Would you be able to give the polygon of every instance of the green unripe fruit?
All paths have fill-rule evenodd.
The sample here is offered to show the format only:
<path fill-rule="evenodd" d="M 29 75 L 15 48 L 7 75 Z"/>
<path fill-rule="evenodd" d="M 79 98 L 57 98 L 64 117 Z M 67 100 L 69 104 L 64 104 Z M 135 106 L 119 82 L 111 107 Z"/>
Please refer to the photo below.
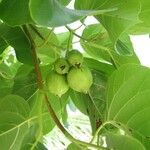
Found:
<path fill-rule="evenodd" d="M 80 52 L 76 50 L 73 50 L 69 52 L 67 56 L 67 59 L 69 63 L 73 66 L 80 66 L 82 64 L 83 60 L 83 56 Z"/>
<path fill-rule="evenodd" d="M 69 64 L 66 59 L 62 58 L 58 58 L 55 62 L 54 64 L 54 68 L 56 72 L 60 74 L 64 74 L 68 73 L 69 69 Z"/>
<path fill-rule="evenodd" d="M 46 84 L 49 91 L 50 92 L 55 95 L 59 96 L 60 97 L 65 93 L 68 91 L 69 87 L 67 82 L 66 77 L 65 75 L 61 75 L 53 71 L 49 73 L 46 80 Z"/>
<path fill-rule="evenodd" d="M 92 84 L 93 82 L 93 78 L 90 70 L 86 67 L 75 68 L 73 67 L 69 72 L 67 75 L 67 80 L 70 87 L 74 90 L 80 92 L 87 93 L 87 92 Z"/>

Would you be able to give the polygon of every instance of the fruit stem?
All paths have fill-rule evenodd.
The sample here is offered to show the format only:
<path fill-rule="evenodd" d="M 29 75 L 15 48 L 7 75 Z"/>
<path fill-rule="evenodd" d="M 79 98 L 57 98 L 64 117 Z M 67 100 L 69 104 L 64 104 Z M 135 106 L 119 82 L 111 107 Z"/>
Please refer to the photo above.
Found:
<path fill-rule="evenodd" d="M 54 121 L 57 126 L 68 139 L 74 143 L 79 144 L 77 145 L 82 145 L 86 147 L 91 147 L 102 150 L 108 150 L 108 149 L 104 147 L 98 146 L 97 145 L 85 142 L 75 139 L 63 126 L 60 122 L 51 105 L 49 101 L 46 93 L 44 92 L 43 91 L 44 96 L 44 100 L 50 114 Z M 31 45 L 32 56 L 33 62 L 34 65 L 37 78 L 37 82 L 39 90 L 44 91 L 44 86 L 43 84 L 41 71 L 39 65 L 38 59 L 36 51 L 36 46 L 34 41 L 26 25 L 22 25 L 23 29 L 30 41 Z"/>
<path fill-rule="evenodd" d="M 67 49 L 66 54 L 67 56 L 67 52 L 68 53 L 71 46 L 72 39 L 72 35 L 73 35 L 72 31 L 68 31 L 70 32 L 68 41 L 67 45 Z"/>

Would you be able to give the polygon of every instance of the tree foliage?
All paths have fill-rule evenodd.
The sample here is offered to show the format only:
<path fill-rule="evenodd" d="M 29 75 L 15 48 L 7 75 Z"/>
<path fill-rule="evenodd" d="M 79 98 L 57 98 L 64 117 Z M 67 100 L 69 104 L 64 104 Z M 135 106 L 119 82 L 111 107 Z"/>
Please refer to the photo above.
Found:
<path fill-rule="evenodd" d="M 139 60 L 135 53 L 130 39 L 130 35 L 138 35 L 146 33 L 150 34 L 150 0 L 144 0 L 75 0 L 74 9 L 70 9 L 66 6 L 70 3 L 70 0 L 0 0 L 0 149 L 5 150 L 25 150 L 29 149 L 33 150 L 46 150 L 43 137 L 53 129 L 57 125 L 64 134 L 72 143 L 68 146 L 68 150 L 95 148 L 98 149 L 112 149 L 121 150 L 125 149 L 134 150 L 150 150 L 150 88 L 150 69 L 141 65 Z M 74 47 L 73 37 L 79 37 L 79 42 L 83 49 L 83 60 L 82 64 L 76 62 L 76 58 L 69 57 L 75 65 L 70 64 L 69 69 L 65 72 L 61 81 L 67 83 L 66 73 L 71 70 L 78 70 L 83 71 L 81 65 L 88 68 L 91 80 L 88 91 L 84 92 L 79 92 L 75 90 L 79 88 L 68 89 L 59 96 L 55 95 L 56 91 L 61 92 L 61 84 L 57 89 L 56 82 L 53 81 L 55 92 L 50 92 L 46 84 L 47 77 L 54 68 L 55 61 L 59 58 L 63 58 L 67 59 L 69 53 Z M 89 117 L 93 137 L 89 143 L 75 138 L 64 128 L 67 118 L 66 106 L 70 104 L 70 100 L 74 104 L 76 108 Z M 67 25 L 76 21 L 80 21 L 84 29 L 81 35 L 77 34 L 75 29 L 72 29 Z M 80 74 L 86 74 L 86 70 L 84 73 L 80 73 L 74 77 L 73 85 L 80 87 L 84 79 L 83 75 L 80 81 Z M 85 25 L 86 16 L 93 16 L 98 22 L 97 24 Z M 64 26 L 67 30 L 67 32 L 56 34 L 53 29 L 60 26 Z M 53 78 L 49 79 L 50 85 Z M 60 70 L 65 66 L 60 66 Z M 105 141 L 106 147 L 103 146 Z M 71 76 L 68 80 L 72 80 Z"/>

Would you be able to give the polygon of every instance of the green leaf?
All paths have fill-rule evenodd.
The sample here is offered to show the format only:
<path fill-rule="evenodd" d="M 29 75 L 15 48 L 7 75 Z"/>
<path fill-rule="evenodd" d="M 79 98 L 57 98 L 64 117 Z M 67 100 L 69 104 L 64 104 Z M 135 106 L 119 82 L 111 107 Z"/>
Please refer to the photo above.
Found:
<path fill-rule="evenodd" d="M 92 131 L 92 133 L 96 133 L 95 132 L 97 128 L 96 125 L 97 127 L 97 122 L 99 122 L 100 121 L 101 123 L 100 116 L 102 114 L 99 114 L 99 110 L 98 112 L 96 105 L 95 107 L 95 101 L 93 101 L 93 98 L 92 100 L 88 94 L 86 94 L 80 93 L 72 90 L 70 94 L 71 99 L 75 105 L 80 111 L 86 115 L 88 115 L 88 116 L 90 120 Z"/>
<path fill-rule="evenodd" d="M 72 143 L 68 145 L 67 150 L 81 150 L 78 145 L 77 145 L 73 143 Z"/>
<path fill-rule="evenodd" d="M 29 150 L 34 148 L 34 150 L 47 150 L 47 148 L 41 143 L 37 141 L 35 135 L 36 137 L 36 133 L 37 129 L 35 125 L 33 126 L 31 126 L 27 133 L 22 142 L 21 149 L 22 150 Z"/>
<path fill-rule="evenodd" d="M 104 120 L 104 111 L 106 107 L 106 90 L 107 76 L 101 72 L 99 72 L 95 70 L 92 71 L 93 77 L 93 84 L 90 89 L 89 91 L 89 95 L 91 100 L 92 101 L 94 106 L 97 111 L 97 113 L 96 111 L 98 117 L 101 121 Z"/>
<path fill-rule="evenodd" d="M 19 61 L 23 63 L 32 65 L 31 48 L 30 43 L 26 36 L 20 27 L 13 27 L 13 28 L 9 26 L 8 26 L 5 24 L 1 24 L 0 27 L 0 37 L 4 39 L 7 43 L 15 49 L 16 55 L 16 56 L 18 60 Z"/>
<path fill-rule="evenodd" d="M 65 50 L 68 48 L 68 42 L 72 43 L 73 37 L 73 35 L 70 35 L 70 32 L 65 32 L 57 34 L 57 37 L 59 41 L 61 47 Z M 72 46 L 71 43 L 69 48 L 72 49 Z M 69 40 L 70 40 L 70 41 L 69 42 Z"/>
<path fill-rule="evenodd" d="M 107 50 L 106 52 L 106 50 L 94 47 L 92 44 L 96 44 L 104 47 L 111 48 L 112 48 L 112 42 L 110 40 L 106 31 L 102 26 L 101 24 L 92 24 L 94 25 L 90 25 L 85 28 L 83 32 L 82 37 L 86 39 L 87 41 L 86 43 L 85 40 L 81 39 L 80 38 L 81 45 L 88 54 L 96 59 L 102 59 L 109 62 L 111 61 L 110 55 L 109 54 Z"/>
<path fill-rule="evenodd" d="M 107 87 L 107 106 L 109 107 L 112 100 L 116 93 L 124 82 L 128 80 L 129 78 L 133 78 L 135 76 L 135 72 L 136 74 L 140 74 L 141 70 L 147 70 L 146 69 L 146 68 L 144 69 L 142 66 L 133 64 L 128 64 L 124 65 L 114 72 L 109 79 Z"/>
<path fill-rule="evenodd" d="M 28 117 L 29 115 L 30 108 L 28 103 L 21 97 L 16 95 L 8 95 L 4 97 L 5 98 L 0 99 L 0 112 L 6 111 L 10 112 L 17 113 L 25 117 Z"/>
<path fill-rule="evenodd" d="M 117 7 L 117 10 L 113 12 L 109 12 L 95 17 L 103 24 L 104 28 L 105 27 L 109 34 L 110 38 L 112 41 L 114 48 L 116 48 L 116 44 L 118 40 L 125 31 L 131 27 L 139 22 L 138 15 L 138 14 L 140 10 L 140 3 L 139 3 L 135 0 L 130 1 L 130 0 L 125 1 L 123 0 L 114 0 L 110 1 L 104 0 L 101 1 L 97 0 L 76 0 L 75 3 L 75 8 L 80 9 L 90 10 L 97 9 L 108 9 L 113 7 Z M 118 52 L 122 54 L 122 51 L 120 51 Z M 126 53 L 128 52 L 127 50 Z M 83 4 L 84 2 L 84 6 Z"/>
<path fill-rule="evenodd" d="M 31 117 L 39 115 L 39 112 L 43 111 L 41 112 L 44 114 L 41 119 L 42 119 L 42 125 L 41 123 L 43 135 L 47 134 L 49 132 L 54 128 L 55 124 L 48 111 L 47 105 L 45 105 L 45 102 L 42 106 L 41 103 L 38 98 L 38 95 L 36 95 L 36 99 L 34 99 L 34 105 L 30 114 Z M 57 115 L 58 118 L 61 118 L 65 107 L 68 102 L 68 93 L 65 94 L 60 98 L 56 96 L 51 94 L 52 93 L 47 93 L 48 99 L 50 103 L 51 104 L 53 109 Z M 35 122 L 39 124 L 38 120 Z M 42 100 L 42 101 L 44 100 L 44 96 Z"/>
<path fill-rule="evenodd" d="M 0 19 L 1 19 L 8 24 L 12 26 L 21 25 L 26 23 L 30 23 L 32 22 L 30 17 L 29 6 L 28 7 L 29 0 L 2 0 L 2 2 L 0 4 Z"/>
<path fill-rule="evenodd" d="M 143 34 L 150 33 L 150 15 L 149 17 L 150 9 L 150 1 L 148 0 L 140 0 L 141 10 L 139 14 L 139 18 L 141 21 L 141 23 L 139 23 L 134 26 L 130 29 L 130 32 L 133 34 Z"/>
<path fill-rule="evenodd" d="M 12 91 L 12 93 L 18 95 L 22 97 L 26 100 L 27 100 L 36 92 L 37 88 L 37 84 L 35 72 L 33 68 L 33 67 L 25 65 L 21 65 L 23 66 L 20 66 L 17 72 L 17 73 L 14 78 L 14 83 Z"/>
<path fill-rule="evenodd" d="M 114 62 L 116 66 L 116 67 L 120 67 L 121 65 L 128 64 L 140 64 L 140 61 L 136 55 L 136 54 L 134 51 L 133 54 L 128 56 L 126 55 L 118 55 L 117 53 L 113 53 L 112 56 L 114 57 L 112 57 Z"/>
<path fill-rule="evenodd" d="M 45 38 L 45 40 L 41 39 L 38 35 L 34 35 L 34 39 L 36 46 L 37 54 L 39 58 L 42 65 L 46 65 L 51 63 L 55 61 L 60 55 L 61 47 L 56 35 L 54 34 L 56 33 L 52 32 L 54 31 L 47 28 L 37 28 L 36 26 L 36 28 L 41 35 Z"/>
<path fill-rule="evenodd" d="M 2 53 L 8 46 L 7 42 L 2 38 L 0 36 L 0 54 L 2 54 Z"/>
<path fill-rule="evenodd" d="M 84 94 L 77 92 L 73 90 L 70 90 L 70 95 L 71 99 L 75 105 L 80 111 L 86 115 L 87 115 L 88 110 L 86 109 L 85 96 Z"/>
<path fill-rule="evenodd" d="M 11 92 L 14 81 L 13 80 L 13 75 L 10 69 L 6 64 L 2 63 L 0 65 L 0 92 L 1 90 L 0 95 L 1 99 L 2 98 L 8 94 L 12 93 Z"/>
<path fill-rule="evenodd" d="M 115 69 L 113 65 L 103 62 L 90 58 L 84 58 L 85 63 L 90 69 L 99 71 L 104 73 L 109 76 L 110 75 L 112 74 Z"/>
<path fill-rule="evenodd" d="M 123 34 L 119 40 L 120 42 L 117 43 L 117 49 L 123 52 L 131 51 L 132 53 L 132 55 L 120 55 L 114 50 L 112 41 L 111 41 L 107 32 L 100 24 L 93 24 L 95 25 L 91 25 L 87 26 L 83 32 L 83 39 L 84 37 L 87 41 L 86 43 L 85 40 L 81 39 L 80 41 L 83 48 L 88 54 L 89 55 L 95 59 L 105 61 L 107 61 L 116 65 L 116 67 L 126 63 L 139 63 L 139 61 L 136 55 L 133 50 L 132 44 L 129 37 L 126 33 Z"/>
<path fill-rule="evenodd" d="M 113 134 L 111 133 L 106 133 L 108 134 L 104 135 L 106 138 L 106 143 L 109 149 L 124 150 L 128 150 L 126 149 L 131 150 L 146 150 L 145 148 L 139 141 L 132 137 L 124 135 Z"/>
<path fill-rule="evenodd" d="M 88 15 L 97 14 L 102 14 L 106 12 L 113 11 L 115 10 L 113 9 L 104 10 L 94 11 L 88 11 L 72 10 L 65 7 L 61 5 L 60 4 L 57 0 L 45 0 L 44 2 L 40 0 L 30 0 L 29 4 L 30 8 L 30 11 L 32 19 L 38 24 L 44 26 L 51 27 L 55 27 L 65 25 L 67 24 L 83 18 L 84 17 Z M 42 2 L 42 6 L 41 4 Z"/>
<path fill-rule="evenodd" d="M 58 0 L 61 4 L 65 5 L 69 4 L 71 0 Z"/>
<path fill-rule="evenodd" d="M 8 112 L 1 112 L 0 115 L 0 145 L 1 149 L 5 149 L 20 150 L 21 144 L 22 141 L 28 130 L 29 126 L 29 124 L 28 124 L 30 120 L 25 120 L 25 118 L 19 114 L 18 113 Z"/>
<path fill-rule="evenodd" d="M 116 46 L 116 50 L 120 53 L 124 55 L 132 55 L 134 50 L 133 47 L 132 43 L 129 36 L 125 33 L 124 32 L 118 40 L 117 39 Z"/>
<path fill-rule="evenodd" d="M 150 20 L 149 12 L 150 14 L 150 1 L 148 0 L 140 0 L 141 8 L 141 10 L 139 16 L 140 19 L 146 26 L 150 27 L 149 23 L 150 24 L 149 18 Z"/>
<path fill-rule="evenodd" d="M 143 23 L 138 23 L 140 24 L 137 24 L 131 28 L 129 29 L 129 33 L 133 35 L 144 35 L 145 34 L 150 33 L 150 26 L 147 26 L 147 25 Z"/>
<path fill-rule="evenodd" d="M 149 120 L 150 106 L 149 100 L 150 96 L 150 84 L 149 86 L 150 80 L 150 71 L 148 68 L 141 66 L 129 64 L 130 65 L 125 65 L 114 72 L 114 73 L 110 78 L 109 82 L 108 82 L 107 103 L 107 120 L 114 120 L 121 123 L 129 130 L 135 134 L 136 132 L 136 137 L 143 143 L 147 145 L 149 141 L 150 133 L 150 124 Z"/>

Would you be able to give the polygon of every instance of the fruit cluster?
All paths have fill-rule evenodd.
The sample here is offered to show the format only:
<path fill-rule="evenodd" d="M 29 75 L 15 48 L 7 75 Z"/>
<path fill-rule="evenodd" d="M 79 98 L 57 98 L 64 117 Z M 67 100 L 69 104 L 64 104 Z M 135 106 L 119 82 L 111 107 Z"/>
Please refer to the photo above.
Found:
<path fill-rule="evenodd" d="M 66 58 L 59 58 L 55 61 L 54 66 L 54 70 L 49 73 L 46 80 L 47 87 L 49 91 L 50 92 L 60 97 L 65 93 L 68 91 L 69 87 L 76 91 L 80 92 L 87 93 L 87 92 L 92 84 L 93 80 L 93 78 L 90 70 L 84 65 L 83 64 L 83 56 L 80 52 L 76 50 L 72 50 L 67 54 Z"/>

